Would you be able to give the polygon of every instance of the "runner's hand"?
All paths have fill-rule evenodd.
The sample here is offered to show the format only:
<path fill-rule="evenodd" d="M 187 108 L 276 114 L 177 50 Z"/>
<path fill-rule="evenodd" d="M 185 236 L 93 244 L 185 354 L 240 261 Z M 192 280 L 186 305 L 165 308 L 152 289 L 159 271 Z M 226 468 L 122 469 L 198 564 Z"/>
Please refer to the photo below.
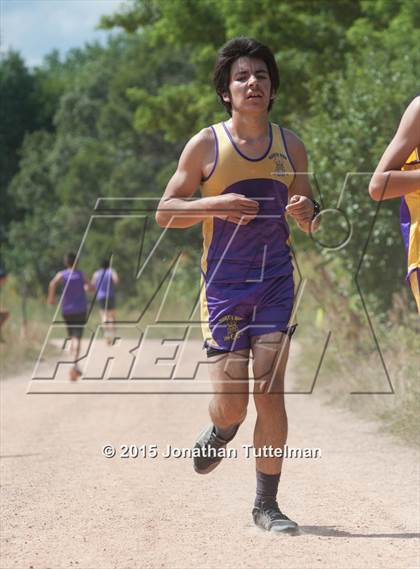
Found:
<path fill-rule="evenodd" d="M 304 224 L 309 223 L 313 220 L 314 206 L 312 200 L 305 196 L 297 195 L 293 195 L 289 201 L 289 203 L 286 207 L 286 213 L 292 217 L 296 220 L 298 224 Z"/>
<path fill-rule="evenodd" d="M 259 209 L 259 205 L 258 201 L 246 197 L 240 194 L 230 193 L 229 194 L 218 196 L 214 199 L 213 208 L 212 208 L 214 216 L 239 225 L 246 225 L 252 221 L 257 216 Z"/>

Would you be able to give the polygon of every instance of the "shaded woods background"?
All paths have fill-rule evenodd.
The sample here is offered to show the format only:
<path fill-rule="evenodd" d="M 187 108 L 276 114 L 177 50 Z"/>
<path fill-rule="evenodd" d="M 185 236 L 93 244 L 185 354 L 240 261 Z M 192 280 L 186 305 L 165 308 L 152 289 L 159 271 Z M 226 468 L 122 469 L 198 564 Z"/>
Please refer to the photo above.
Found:
<path fill-rule="evenodd" d="M 120 300 L 129 313 L 148 298 L 171 265 L 174 252 L 183 249 L 184 257 L 177 270 L 176 299 L 180 304 L 199 283 L 200 226 L 184 231 L 171 230 L 166 246 L 158 250 L 147 283 L 136 279 L 140 256 L 151 250 L 162 230 L 154 226 L 152 212 L 145 232 L 145 219 L 125 215 L 133 212 L 133 202 L 114 198 L 158 198 L 176 165 L 176 159 L 187 139 L 200 128 L 226 117 L 212 87 L 211 74 L 217 50 L 225 41 L 237 35 L 250 35 L 269 45 L 275 53 L 282 82 L 271 118 L 296 132 L 306 144 L 323 207 L 335 208 L 348 172 L 366 173 L 349 176 L 340 206 L 353 224 L 353 234 L 347 245 L 338 251 L 320 246 L 292 229 L 299 268 L 308 281 L 302 308 L 302 320 L 318 330 L 334 327 L 340 330 L 343 351 L 367 349 L 362 331 L 369 332 L 357 285 L 361 288 L 372 322 L 388 332 L 417 326 L 409 315 L 415 310 L 404 284 L 405 261 L 398 223 L 399 200 L 382 203 L 379 210 L 367 195 L 370 174 L 395 130 L 405 107 L 418 92 L 420 14 L 411 0 L 362 0 L 273 2 L 269 0 L 132 0 L 113 16 L 102 18 L 101 27 L 120 31 L 105 46 L 91 45 L 71 51 L 63 60 L 53 51 L 39 67 L 29 70 L 18 53 L 7 53 L 0 65 L 1 142 L 0 167 L 2 264 L 10 271 L 10 304 L 18 297 L 32 305 L 44 298 L 48 281 L 60 267 L 64 252 L 78 249 L 98 198 L 112 198 L 111 207 L 123 216 L 99 219 L 92 223 L 81 256 L 82 269 L 91 274 L 103 256 L 113 253 L 114 265 L 122 277 Z M 342 237 L 345 225 L 340 217 L 326 215 L 319 238 L 324 244 L 336 244 Z M 402 350 L 412 342 L 405 335 L 400 342 Z M 147 200 L 150 211 L 157 201 Z"/>

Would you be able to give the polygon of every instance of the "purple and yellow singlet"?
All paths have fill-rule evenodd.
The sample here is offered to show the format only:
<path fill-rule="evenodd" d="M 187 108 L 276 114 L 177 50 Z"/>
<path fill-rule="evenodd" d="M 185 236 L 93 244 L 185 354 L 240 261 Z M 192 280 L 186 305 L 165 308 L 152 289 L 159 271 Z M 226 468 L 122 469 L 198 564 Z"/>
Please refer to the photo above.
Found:
<path fill-rule="evenodd" d="M 410 284 L 420 315 L 420 187 L 419 189 L 406 195 L 401 198 L 400 219 L 401 230 L 405 247 L 407 258 L 407 280 Z M 406 163 L 401 170 L 407 170 L 420 169 L 420 163 L 419 150 L 415 149 L 409 157 Z"/>
<path fill-rule="evenodd" d="M 289 230 L 285 217 L 285 208 L 288 202 L 288 190 L 294 179 L 295 172 L 287 151 L 283 130 L 276 124 L 269 123 L 269 146 L 260 158 L 251 158 L 242 153 L 235 143 L 225 123 L 219 123 L 210 127 L 214 136 L 216 152 L 215 162 L 209 176 L 201 181 L 202 197 L 215 197 L 223 194 L 236 193 L 260 202 L 258 216 L 247 225 L 240 225 L 214 217 L 206 218 L 203 223 L 203 253 L 201 261 L 203 284 L 201 296 L 201 321 L 206 346 L 218 350 L 229 351 L 250 347 L 250 337 L 287 328 L 292 310 L 294 293 L 292 261 L 288 242 Z"/>

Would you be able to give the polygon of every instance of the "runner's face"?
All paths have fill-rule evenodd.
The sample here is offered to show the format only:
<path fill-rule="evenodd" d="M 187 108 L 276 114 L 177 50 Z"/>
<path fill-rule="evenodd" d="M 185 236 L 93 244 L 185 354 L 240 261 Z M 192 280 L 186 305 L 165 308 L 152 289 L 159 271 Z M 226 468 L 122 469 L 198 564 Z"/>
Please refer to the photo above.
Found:
<path fill-rule="evenodd" d="M 224 100 L 230 102 L 234 111 L 257 112 L 267 111 L 271 96 L 271 82 L 267 66 L 264 61 L 255 58 L 245 57 L 241 57 L 232 64 L 230 73 L 229 92 L 223 95 Z"/>

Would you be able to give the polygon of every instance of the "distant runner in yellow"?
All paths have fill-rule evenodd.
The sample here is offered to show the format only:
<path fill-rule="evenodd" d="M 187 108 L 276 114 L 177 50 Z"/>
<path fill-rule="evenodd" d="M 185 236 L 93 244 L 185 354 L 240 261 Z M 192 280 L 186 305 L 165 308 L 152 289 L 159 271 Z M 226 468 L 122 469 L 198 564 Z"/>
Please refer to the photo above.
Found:
<path fill-rule="evenodd" d="M 409 105 L 403 115 L 396 133 L 381 158 L 369 185 L 370 196 L 376 201 L 401 197 L 400 221 L 402 234 L 407 256 L 407 279 L 410 284 L 420 315 L 420 94 Z"/>

